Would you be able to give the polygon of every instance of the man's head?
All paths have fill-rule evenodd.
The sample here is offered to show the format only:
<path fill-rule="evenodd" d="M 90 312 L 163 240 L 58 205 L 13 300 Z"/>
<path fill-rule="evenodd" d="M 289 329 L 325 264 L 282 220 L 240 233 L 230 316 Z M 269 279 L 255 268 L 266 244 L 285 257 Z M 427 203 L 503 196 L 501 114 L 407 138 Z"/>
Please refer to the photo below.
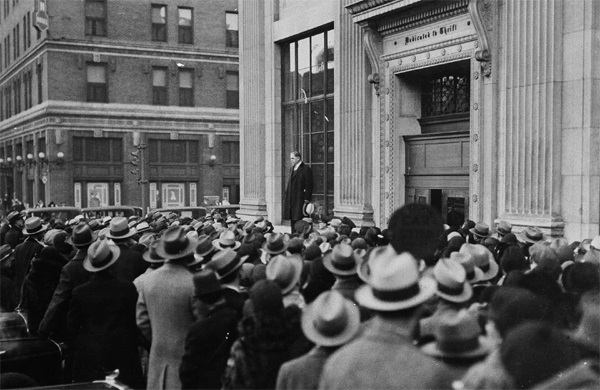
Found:
<path fill-rule="evenodd" d="M 296 166 L 301 160 L 301 155 L 299 152 L 295 151 L 294 151 L 290 153 L 290 161 L 292 165 L 292 166 Z"/>

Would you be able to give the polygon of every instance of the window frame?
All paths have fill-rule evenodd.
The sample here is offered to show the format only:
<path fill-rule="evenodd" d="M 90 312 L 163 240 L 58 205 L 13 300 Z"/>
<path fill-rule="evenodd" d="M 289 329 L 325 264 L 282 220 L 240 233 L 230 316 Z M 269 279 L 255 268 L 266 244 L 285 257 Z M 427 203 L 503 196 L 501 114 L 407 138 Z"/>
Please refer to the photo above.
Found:
<path fill-rule="evenodd" d="M 152 105 L 167 106 L 169 105 L 168 92 L 168 84 L 169 86 L 168 77 L 168 67 L 164 67 L 154 66 L 152 69 Z M 154 83 L 154 71 L 165 71 L 165 87 L 155 86 Z M 160 95 L 161 91 L 164 97 L 164 101 L 158 101 L 161 99 L 157 99 L 157 95 Z"/>
<path fill-rule="evenodd" d="M 85 101 L 92 103 L 108 103 L 108 68 L 106 63 L 87 63 L 86 74 L 86 88 L 87 94 L 86 93 L 87 100 Z M 89 67 L 100 67 L 104 68 L 104 73 L 105 83 L 91 83 L 88 78 L 87 71 Z M 99 99 L 95 98 L 100 88 L 104 88 L 104 99 Z"/>
<path fill-rule="evenodd" d="M 189 68 L 180 68 L 178 76 L 178 83 L 179 107 L 195 107 L 194 82 L 194 70 Z M 181 88 L 181 77 L 182 73 L 189 73 L 191 81 L 191 88 Z"/>
<path fill-rule="evenodd" d="M 152 3 L 151 6 L 151 12 L 150 16 L 151 22 L 151 40 L 154 42 L 168 42 L 168 9 L 167 5 L 163 4 L 156 4 Z M 164 7 L 165 11 L 165 23 L 162 24 L 154 23 L 153 19 L 153 15 L 154 9 L 159 9 Z M 164 29 L 163 33 L 164 35 L 164 39 L 157 39 L 156 37 L 158 34 L 156 29 L 159 28 L 156 26 L 160 26 Z"/>
<path fill-rule="evenodd" d="M 239 71 L 226 71 L 226 108 L 231 109 L 239 109 Z M 229 86 L 228 77 L 231 76 L 237 76 L 237 90 L 231 90 L 227 87 Z"/>
<path fill-rule="evenodd" d="M 225 22 L 226 28 L 226 47 L 231 48 L 239 48 L 239 16 L 237 11 L 225 11 L 226 24 Z M 227 15 L 236 15 L 237 23 L 237 30 L 232 30 L 227 28 Z"/>
<path fill-rule="evenodd" d="M 194 44 L 194 8 L 190 7 L 178 7 L 178 19 L 177 17 L 178 23 L 178 43 L 183 44 Z M 181 15 L 180 17 L 181 10 L 190 10 L 191 16 L 190 22 L 191 26 L 185 26 L 181 24 Z"/>
<path fill-rule="evenodd" d="M 85 21 L 84 26 L 85 32 L 85 36 L 90 36 L 107 37 L 107 0 L 85 0 L 84 5 L 84 15 Z M 103 8 L 104 14 L 102 18 L 88 16 L 85 8 L 88 3 L 99 3 L 103 4 Z M 102 33 L 97 33 L 97 24 L 101 25 L 103 29 Z M 91 22 L 90 28 L 88 30 L 88 22 Z"/>

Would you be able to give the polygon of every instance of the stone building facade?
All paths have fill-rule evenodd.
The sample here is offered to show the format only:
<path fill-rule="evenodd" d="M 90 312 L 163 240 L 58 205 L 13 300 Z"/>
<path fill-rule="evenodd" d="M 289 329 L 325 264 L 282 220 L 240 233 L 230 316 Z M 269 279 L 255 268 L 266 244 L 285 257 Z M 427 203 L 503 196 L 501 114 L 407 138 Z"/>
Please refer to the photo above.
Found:
<path fill-rule="evenodd" d="M 289 168 L 289 152 L 299 149 L 307 163 L 323 164 L 320 152 L 326 153 L 325 196 L 315 199 L 323 211 L 350 218 L 364 225 L 386 226 L 391 213 L 406 202 L 425 202 L 438 209 L 449 224 L 457 224 L 467 218 L 494 226 L 499 219 L 511 221 L 516 232 L 533 225 L 541 227 L 547 234 L 576 240 L 598 234 L 600 223 L 600 85 L 599 56 L 600 2 L 561 0 L 467 0 L 445 1 L 400 0 L 280 1 L 249 0 L 240 3 L 241 44 L 240 48 L 242 176 L 242 215 L 265 215 L 278 223 L 285 219 L 282 213 L 282 197 Z M 322 68 L 333 81 L 331 90 L 306 93 L 305 78 L 318 79 Z M 330 99 L 323 116 L 312 104 L 320 99 Z M 327 37 L 324 56 L 312 50 L 322 47 L 320 33 Z M 314 126 L 326 135 L 320 138 L 313 135 Z"/>
<path fill-rule="evenodd" d="M 192 0 L 168 0 L 155 3 L 143 0 L 118 1 L 114 0 L 2 0 L 0 10 L 0 162 L 1 168 L 0 191 L 3 196 L 15 197 L 32 206 L 39 200 L 83 207 L 92 205 L 91 197 L 100 198 L 101 205 L 125 204 L 148 207 L 195 206 L 227 199 L 232 203 L 239 202 L 239 96 L 237 0 L 214 0 L 199 2 Z"/>

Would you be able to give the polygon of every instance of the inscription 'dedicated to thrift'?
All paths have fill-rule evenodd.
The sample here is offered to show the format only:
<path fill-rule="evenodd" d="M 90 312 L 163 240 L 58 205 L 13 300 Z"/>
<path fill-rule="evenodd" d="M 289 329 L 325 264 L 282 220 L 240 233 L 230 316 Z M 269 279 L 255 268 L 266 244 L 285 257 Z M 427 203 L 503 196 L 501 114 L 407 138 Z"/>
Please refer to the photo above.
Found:
<path fill-rule="evenodd" d="M 452 24 L 447 26 L 443 26 L 438 29 L 431 30 L 426 32 L 406 37 L 405 38 L 405 45 L 407 45 L 414 42 L 426 40 L 430 38 L 449 34 L 457 31 L 458 29 L 457 24 Z"/>

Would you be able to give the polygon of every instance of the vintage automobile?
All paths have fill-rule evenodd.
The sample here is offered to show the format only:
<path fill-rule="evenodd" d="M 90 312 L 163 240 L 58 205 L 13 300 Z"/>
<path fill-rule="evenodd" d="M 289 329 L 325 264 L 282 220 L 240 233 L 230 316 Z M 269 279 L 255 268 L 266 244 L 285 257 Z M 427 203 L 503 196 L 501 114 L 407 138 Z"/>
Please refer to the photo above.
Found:
<path fill-rule="evenodd" d="M 136 206 L 118 206 L 113 206 L 88 207 L 83 209 L 82 212 L 85 217 L 89 219 L 98 218 L 109 216 L 113 217 L 118 216 L 126 217 L 135 216 L 143 217 L 143 208 Z"/>
<path fill-rule="evenodd" d="M 193 206 L 178 207 L 160 208 L 152 210 L 152 212 L 159 212 L 167 218 L 171 213 L 175 213 L 181 217 L 189 217 L 195 219 L 206 216 L 207 214 L 211 214 L 215 212 L 219 212 L 225 219 L 228 214 L 235 214 L 235 210 L 239 210 L 240 205 L 214 205 L 216 206 L 192 207 Z"/>
<path fill-rule="evenodd" d="M 37 216 L 46 221 L 48 221 L 51 219 L 59 219 L 66 222 L 72 219 L 76 216 L 82 214 L 82 209 L 77 207 L 63 206 L 53 207 L 32 208 L 24 210 L 26 217 Z"/>

